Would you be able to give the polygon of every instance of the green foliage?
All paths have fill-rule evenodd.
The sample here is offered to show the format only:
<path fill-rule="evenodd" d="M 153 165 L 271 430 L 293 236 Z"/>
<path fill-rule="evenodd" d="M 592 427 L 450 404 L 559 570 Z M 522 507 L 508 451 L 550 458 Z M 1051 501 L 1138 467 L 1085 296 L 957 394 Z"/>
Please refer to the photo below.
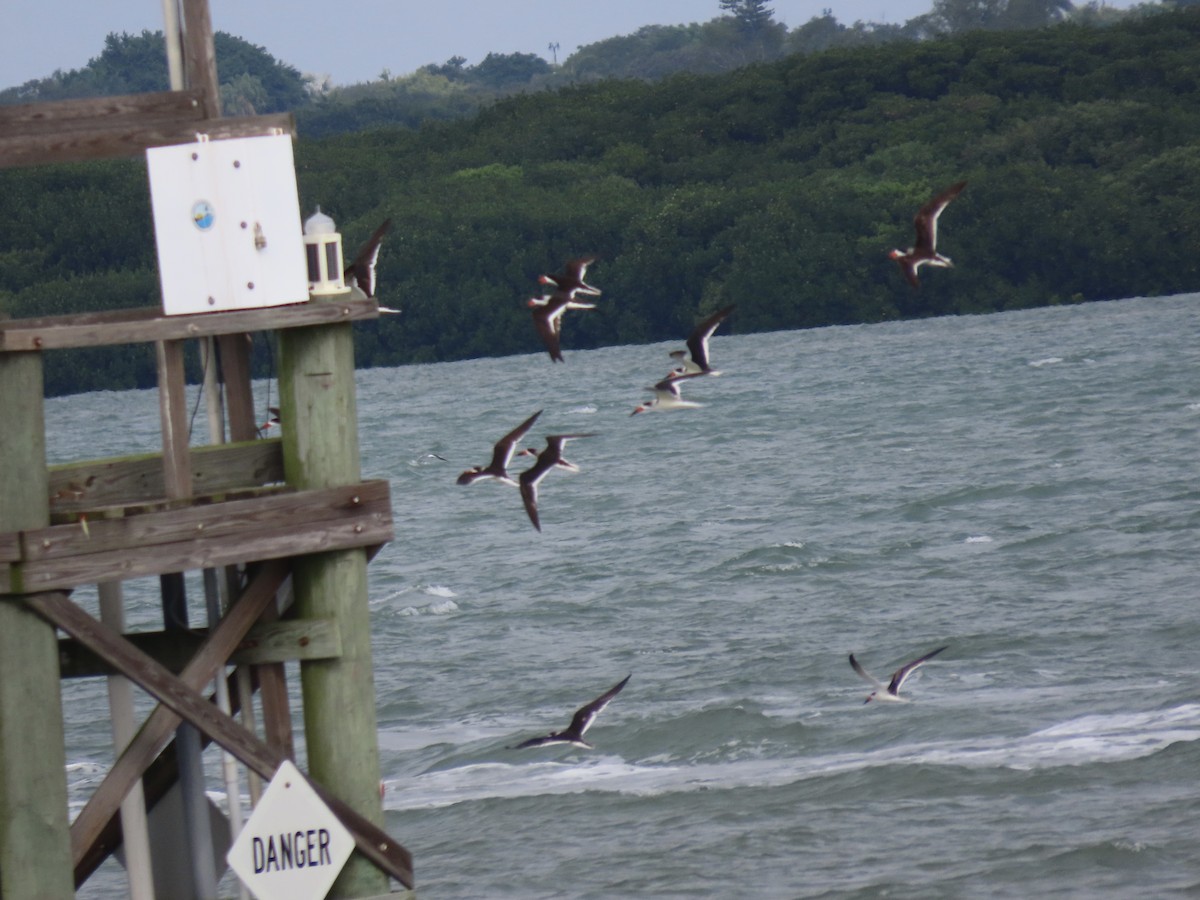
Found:
<path fill-rule="evenodd" d="M 0 91 L 0 103 L 29 103 L 64 99 L 165 91 L 169 85 L 163 33 L 145 30 L 137 35 L 111 33 L 106 37 L 104 50 L 84 68 L 66 72 L 58 71 L 48 78 L 29 82 L 21 87 Z M 296 108 L 306 102 L 307 95 L 301 75 L 295 68 L 276 61 L 265 49 L 219 31 L 213 37 L 223 102 L 232 104 L 229 115 L 279 112 Z"/>
<path fill-rule="evenodd" d="M 1198 278 L 1200 156 L 1200 9 L 1129 18 L 1102 29 L 1069 24 L 1018 34 L 979 30 L 935 40 L 841 47 L 714 75 L 676 74 L 655 82 L 610 79 L 511 97 L 468 119 L 299 140 L 295 153 L 303 209 L 319 204 L 337 220 L 349 253 L 387 216 L 394 220 L 379 261 L 380 301 L 404 312 L 358 327 L 360 364 L 387 365 L 540 350 L 524 302 L 540 289 L 535 279 L 582 252 L 599 255 L 588 279 L 604 289 L 596 311 L 571 317 L 566 348 L 680 338 L 698 317 L 724 304 L 738 304 L 731 327 L 742 332 L 996 310 L 1196 289 Z M 19 315 L 157 302 L 144 168 L 131 162 L 0 172 L 0 312 Z M 911 243 L 913 211 L 936 190 L 964 177 L 970 184 L 942 219 L 940 247 L 956 267 L 929 273 L 918 292 L 910 289 L 885 253 Z M 148 371 L 137 360 L 86 358 L 108 385 L 131 386 Z M 419 76 L 439 90 L 470 95 L 469 76 L 449 69 Z M 72 360 L 70 376 L 55 385 L 95 386 Z M 364 101 L 407 83 L 362 86 Z M 669 35 L 680 49 L 705 25 Z"/>

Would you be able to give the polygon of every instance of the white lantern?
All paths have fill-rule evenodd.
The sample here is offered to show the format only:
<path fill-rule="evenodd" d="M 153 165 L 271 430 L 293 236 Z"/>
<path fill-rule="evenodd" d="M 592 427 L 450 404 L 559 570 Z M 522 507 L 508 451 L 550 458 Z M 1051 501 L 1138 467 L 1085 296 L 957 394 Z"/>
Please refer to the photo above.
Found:
<path fill-rule="evenodd" d="M 333 220 L 321 212 L 319 205 L 315 213 L 304 222 L 304 240 L 307 262 L 309 293 L 313 296 L 325 296 L 344 293 L 346 289 L 343 278 L 344 264 L 343 259 L 342 238 Z"/>

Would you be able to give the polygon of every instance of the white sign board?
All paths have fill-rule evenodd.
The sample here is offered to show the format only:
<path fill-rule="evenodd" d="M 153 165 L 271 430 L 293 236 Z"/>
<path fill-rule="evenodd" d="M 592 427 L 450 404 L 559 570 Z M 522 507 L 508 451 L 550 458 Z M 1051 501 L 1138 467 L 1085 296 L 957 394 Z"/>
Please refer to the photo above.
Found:
<path fill-rule="evenodd" d="M 307 780 L 290 761 L 285 760 L 279 767 L 251 816 L 226 856 L 228 864 L 258 900 L 318 900 L 325 897 L 355 846 L 354 838 L 319 797 Z"/>
<path fill-rule="evenodd" d="M 210 141 L 147 149 L 147 158 L 164 309 L 167 315 L 256 308 L 303 302 L 309 300 L 306 264 L 291 137 L 283 135 Z"/>

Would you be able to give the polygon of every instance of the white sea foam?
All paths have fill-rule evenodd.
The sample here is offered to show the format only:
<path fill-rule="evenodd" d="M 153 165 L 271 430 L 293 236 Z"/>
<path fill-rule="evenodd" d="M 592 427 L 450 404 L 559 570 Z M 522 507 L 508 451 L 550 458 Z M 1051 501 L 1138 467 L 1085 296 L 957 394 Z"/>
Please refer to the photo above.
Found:
<path fill-rule="evenodd" d="M 1173 743 L 1200 740 L 1200 703 L 1159 711 L 1085 716 L 1025 735 L 904 744 L 864 752 L 722 762 L 656 764 L 650 760 L 632 764 L 610 755 L 563 762 L 486 762 L 432 772 L 394 783 L 389 793 L 398 808 L 433 808 L 467 802 L 595 791 L 643 796 L 704 790 L 774 787 L 861 770 L 914 765 L 1026 770 L 1118 762 L 1148 756 Z"/>
<path fill-rule="evenodd" d="M 452 600 L 444 599 L 422 606 L 406 606 L 399 611 L 399 615 L 408 616 L 433 615 L 437 616 L 450 614 L 459 611 L 459 606 Z"/>

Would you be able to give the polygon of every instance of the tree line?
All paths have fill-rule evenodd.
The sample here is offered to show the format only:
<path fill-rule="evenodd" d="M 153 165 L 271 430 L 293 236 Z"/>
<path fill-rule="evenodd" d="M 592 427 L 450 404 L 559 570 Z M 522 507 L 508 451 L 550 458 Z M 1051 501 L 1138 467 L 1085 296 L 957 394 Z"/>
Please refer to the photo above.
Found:
<path fill-rule="evenodd" d="M 599 254 L 588 279 L 605 290 L 596 311 L 571 320 L 565 349 L 681 338 L 700 315 L 736 303 L 733 330 L 747 332 L 990 311 L 1191 290 L 1198 284 L 1200 153 L 1200 10 L 1186 9 L 1127 19 L 1104 29 L 1069 23 L 1034 31 L 978 30 L 920 41 L 828 49 L 713 74 L 678 73 L 657 80 L 607 79 L 510 97 L 463 119 L 298 140 L 296 154 L 302 208 L 320 206 L 337 220 L 350 252 L 385 216 L 394 220 L 379 261 L 380 299 L 404 312 L 355 327 L 360 365 L 398 365 L 540 350 L 524 302 L 537 291 L 536 276 L 583 252 Z M 0 172 L 0 314 L 26 316 L 158 304 L 153 238 L 144 163 L 116 161 Z M 47 392 L 151 385 L 153 360 L 124 349 L 48 355 Z M 963 178 L 970 184 L 943 216 L 939 248 L 957 263 L 909 289 L 885 253 L 911 244 L 913 213 L 934 191 Z"/>

